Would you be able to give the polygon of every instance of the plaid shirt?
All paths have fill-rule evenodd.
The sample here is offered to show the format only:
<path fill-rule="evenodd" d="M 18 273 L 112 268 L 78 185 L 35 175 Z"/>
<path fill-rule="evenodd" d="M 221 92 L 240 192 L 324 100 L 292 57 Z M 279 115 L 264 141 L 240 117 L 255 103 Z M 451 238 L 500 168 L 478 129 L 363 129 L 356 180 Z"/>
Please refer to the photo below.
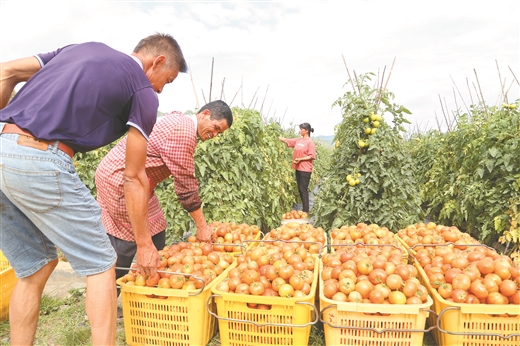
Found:
<path fill-rule="evenodd" d="M 198 182 L 195 176 L 194 154 L 197 142 L 196 126 L 197 122 L 195 117 L 191 118 L 180 112 L 173 112 L 163 117 L 158 119 L 149 138 L 145 168 L 150 184 L 150 191 L 148 209 L 148 218 L 150 230 L 152 236 L 166 229 L 166 221 L 158 199 L 153 190 L 157 184 L 172 175 L 175 181 L 174 188 L 179 201 L 185 209 L 189 212 L 199 209 L 202 203 L 198 193 Z M 105 156 L 96 170 L 95 179 L 97 190 L 97 200 L 102 209 L 102 220 L 108 234 L 123 240 L 136 242 L 127 211 L 124 195 L 124 187 L 123 176 L 125 164 L 126 136 Z"/>

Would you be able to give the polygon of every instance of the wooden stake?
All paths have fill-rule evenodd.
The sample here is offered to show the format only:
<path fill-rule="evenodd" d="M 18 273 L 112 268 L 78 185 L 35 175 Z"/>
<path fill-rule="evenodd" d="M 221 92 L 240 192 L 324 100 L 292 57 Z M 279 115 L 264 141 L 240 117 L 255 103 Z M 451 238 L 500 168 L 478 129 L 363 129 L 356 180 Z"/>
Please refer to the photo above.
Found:
<path fill-rule="evenodd" d="M 260 110 L 260 114 L 262 114 L 264 104 L 267 94 L 269 87 L 269 86 L 268 84 L 266 91 L 266 92 L 263 99 Z"/>
<path fill-rule="evenodd" d="M 214 56 L 212 59 L 211 73 L 210 80 L 209 100 L 209 102 L 211 102 L 212 88 L 213 72 L 214 60 Z"/>
<path fill-rule="evenodd" d="M 519 81 L 515 75 L 510 67 L 508 66 L 509 69 L 511 73 L 512 73 L 515 80 L 520 87 L 520 83 Z"/>
<path fill-rule="evenodd" d="M 225 77 L 224 77 L 221 88 L 221 91 L 220 100 L 223 100 L 224 90 Z"/>
<path fill-rule="evenodd" d="M 241 85 L 235 94 L 229 105 L 230 108 L 231 106 L 231 105 L 233 102 L 238 93 L 242 88 L 242 85 Z"/>
<path fill-rule="evenodd" d="M 489 117 L 489 112 L 488 114 L 487 108 L 485 104 L 485 102 L 480 85 L 478 78 L 478 76 L 475 69 L 474 68 L 474 72 L 476 77 L 477 83 L 480 93 L 482 99 L 482 103 L 486 116 Z"/>
<path fill-rule="evenodd" d="M 353 88 L 354 94 L 356 94 L 356 90 L 354 84 L 354 83 L 351 76 L 344 57 L 342 54 L 343 61 L 349 77 L 349 81 L 351 82 Z"/>
<path fill-rule="evenodd" d="M 439 133 L 442 133 L 441 128 L 436 112 L 434 110 L 435 118 L 436 122 L 438 127 Z"/>
<path fill-rule="evenodd" d="M 465 102 L 460 92 L 451 75 L 450 76 L 450 77 L 459 95 L 460 96 L 463 103 L 468 113 L 468 115 L 470 115 L 470 111 Z"/>
<path fill-rule="evenodd" d="M 204 101 L 205 105 L 207 103 L 205 97 L 203 89 L 201 87 L 201 90 Z"/>
<path fill-rule="evenodd" d="M 439 96 L 439 100 L 441 105 L 441 109 L 446 123 L 448 128 L 448 131 L 451 131 L 450 124 L 447 119 L 444 109 L 444 107 L 442 103 L 442 100 L 440 94 L 437 96 Z"/>
<path fill-rule="evenodd" d="M 472 106 L 474 103 L 472 96 L 471 89 L 469 85 L 469 81 L 468 78 L 466 78 L 467 86 L 469 93 L 471 101 Z"/>
<path fill-rule="evenodd" d="M 497 68 L 498 75 L 499 77 L 499 81 L 501 86 L 501 90 L 503 98 L 503 102 L 506 102 L 507 104 L 507 99 L 506 95 L 504 91 L 504 89 L 505 79 L 503 83 L 502 80 L 501 75 L 497 60 L 495 60 Z"/>
<path fill-rule="evenodd" d="M 252 99 L 248 107 L 248 109 L 251 109 L 250 106 L 251 108 L 251 105 L 253 102 L 257 92 L 258 92 L 258 91 L 260 87 L 258 87 L 254 94 Z"/>

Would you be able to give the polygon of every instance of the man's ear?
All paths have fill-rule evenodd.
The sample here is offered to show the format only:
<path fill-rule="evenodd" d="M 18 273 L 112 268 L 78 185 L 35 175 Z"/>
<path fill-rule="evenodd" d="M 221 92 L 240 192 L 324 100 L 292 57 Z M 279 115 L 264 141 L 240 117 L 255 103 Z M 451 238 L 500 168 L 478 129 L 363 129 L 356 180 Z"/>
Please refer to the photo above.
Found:
<path fill-rule="evenodd" d="M 166 61 L 166 59 L 164 55 L 160 55 L 156 57 L 153 62 L 153 67 L 156 67 L 160 65 L 165 63 Z"/>

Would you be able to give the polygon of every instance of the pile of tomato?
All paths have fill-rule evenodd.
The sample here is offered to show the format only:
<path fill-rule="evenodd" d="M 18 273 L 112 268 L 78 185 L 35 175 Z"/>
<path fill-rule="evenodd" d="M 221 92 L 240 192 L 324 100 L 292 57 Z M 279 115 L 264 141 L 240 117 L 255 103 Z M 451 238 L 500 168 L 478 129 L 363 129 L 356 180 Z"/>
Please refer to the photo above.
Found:
<path fill-rule="evenodd" d="M 213 236 L 214 242 L 213 247 L 214 251 L 221 252 L 242 252 L 242 247 L 244 243 L 247 247 L 250 243 L 243 241 L 249 241 L 257 239 L 258 233 L 261 231 L 257 225 L 251 225 L 244 223 L 238 224 L 234 222 L 227 222 L 215 221 L 209 224 L 213 231 Z M 197 242 L 196 236 L 190 236 L 187 240 L 190 242 Z"/>
<path fill-rule="evenodd" d="M 402 247 L 399 241 L 395 238 L 394 233 L 390 231 L 387 227 L 380 227 L 379 225 L 375 224 L 357 223 L 359 224 L 349 226 L 345 225 L 338 228 L 332 229 L 330 234 L 331 240 L 331 244 L 336 244 L 340 245 L 347 244 L 357 244 L 359 243 L 371 245 L 393 245 L 400 248 Z"/>
<path fill-rule="evenodd" d="M 258 245 L 246 251 L 246 253 L 237 257 L 237 265 L 229 271 L 227 277 L 221 281 L 216 283 L 215 289 L 222 292 L 260 296 L 293 298 L 305 297 L 311 294 L 312 284 L 314 279 L 317 257 L 313 256 L 307 249 L 299 244 L 280 241 L 272 242 L 266 242 L 260 241 Z M 270 304 L 247 303 L 250 308 L 263 309 L 267 310 L 272 308 Z"/>
<path fill-rule="evenodd" d="M 448 244 L 431 247 L 425 247 L 417 251 L 415 258 L 423 269 L 431 287 L 436 290 L 443 299 L 457 303 L 482 304 L 520 304 L 520 266 L 514 264 L 509 256 L 498 254 L 495 250 L 483 245 L 468 246 Z"/>
<path fill-rule="evenodd" d="M 421 244 L 444 244 L 448 243 L 461 244 L 479 244 L 479 242 L 467 233 L 461 231 L 455 226 L 451 226 L 439 225 L 433 222 L 423 223 L 422 222 L 414 225 L 408 225 L 406 228 L 398 230 L 397 235 L 408 247 L 415 249 L 421 248 Z"/>
<path fill-rule="evenodd" d="M 407 264 L 400 249 L 389 246 L 368 247 L 362 244 L 357 244 L 353 247 L 340 247 L 332 253 L 328 253 L 322 256 L 322 262 L 321 279 L 323 283 L 323 289 L 322 293 L 326 298 L 340 302 L 383 304 L 422 304 L 427 301 L 428 295 L 426 287 L 422 285 L 417 277 L 418 273 L 416 268 L 412 264 Z"/>
<path fill-rule="evenodd" d="M 309 214 L 300 210 L 292 210 L 288 212 L 282 214 L 282 218 L 283 220 L 296 219 L 307 219 Z"/>
<path fill-rule="evenodd" d="M 262 239 L 266 241 L 271 241 L 280 240 L 294 242 L 301 242 L 299 246 L 301 246 L 308 250 L 312 254 L 319 254 L 327 242 L 326 234 L 323 228 L 314 226 L 310 224 L 303 224 L 295 222 L 289 222 L 269 231 Z"/>
<path fill-rule="evenodd" d="M 152 276 L 140 274 L 137 274 L 135 270 L 131 270 L 119 280 L 124 284 L 129 285 L 189 290 L 201 289 L 209 284 L 235 261 L 232 255 L 225 252 L 213 251 L 214 244 L 202 243 L 181 242 L 166 247 L 158 252 L 160 259 L 160 264 L 157 269 L 158 273 Z M 155 298 L 167 298 L 163 296 L 152 295 L 146 295 Z"/>

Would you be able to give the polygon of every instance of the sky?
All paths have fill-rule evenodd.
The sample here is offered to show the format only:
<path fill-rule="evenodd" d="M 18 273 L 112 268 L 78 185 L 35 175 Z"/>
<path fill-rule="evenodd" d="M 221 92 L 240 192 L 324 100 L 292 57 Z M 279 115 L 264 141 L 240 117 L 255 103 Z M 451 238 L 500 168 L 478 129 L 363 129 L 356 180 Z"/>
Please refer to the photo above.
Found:
<path fill-rule="evenodd" d="M 178 42 L 189 65 L 189 72 L 181 74 L 159 94 L 160 112 L 196 110 L 210 100 L 222 99 L 232 106 L 257 109 L 265 119 L 276 119 L 288 128 L 307 121 L 315 129 L 313 135 L 331 136 L 342 119 L 341 110 L 331 105 L 352 87 L 348 82 L 347 66 L 351 76 L 372 73 L 387 80 L 387 90 L 395 95 L 393 102 L 408 108 L 413 114 L 405 116 L 411 123 L 407 129 L 411 132 L 439 129 L 445 131 L 457 108 L 462 111 L 482 98 L 489 105 L 501 105 L 506 93 L 509 104 L 520 98 L 520 1 L 498 0 L 481 1 L 447 0 L 384 1 L 380 0 L 304 1 L 98 1 L 0 0 L 0 61 L 6 61 L 54 50 L 67 44 L 91 41 L 103 42 L 116 49 L 130 54 L 140 39 L 157 32 L 171 34 Z"/>

